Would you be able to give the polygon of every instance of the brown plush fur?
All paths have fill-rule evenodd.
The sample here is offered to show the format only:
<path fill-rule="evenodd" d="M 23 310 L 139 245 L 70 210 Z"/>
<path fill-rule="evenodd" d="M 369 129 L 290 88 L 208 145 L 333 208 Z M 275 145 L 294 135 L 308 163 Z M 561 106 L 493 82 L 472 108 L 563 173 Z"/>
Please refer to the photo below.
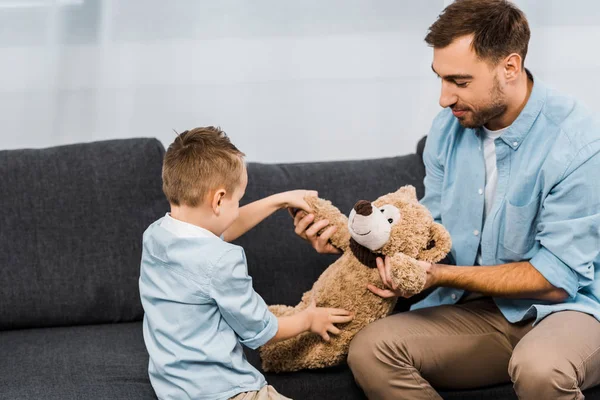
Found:
<path fill-rule="evenodd" d="M 307 200 L 313 210 L 316 220 L 327 219 L 338 228 L 330 240 L 332 244 L 343 251 L 343 255 L 325 270 L 309 291 L 305 292 L 300 303 L 294 307 L 279 305 L 271 306 L 270 310 L 277 316 L 293 315 L 309 306 L 314 297 L 318 306 L 340 308 L 353 312 L 356 317 L 349 323 L 338 326 L 343 331 L 328 342 L 309 332 L 288 340 L 263 346 L 260 351 L 264 370 L 279 372 L 328 367 L 338 364 L 345 360 L 350 342 L 354 335 L 368 324 L 391 313 L 397 299 L 384 299 L 367 290 L 367 283 L 384 288 L 377 268 L 370 268 L 360 262 L 350 250 L 350 236 L 347 217 L 328 201 L 311 196 Z M 414 186 L 404 186 L 397 191 L 381 197 L 372 203 L 377 207 L 390 203 L 400 210 L 401 220 L 392 227 L 389 241 L 380 249 L 381 254 L 392 258 L 392 277 L 399 288 L 410 294 L 416 294 L 423 290 L 425 282 L 425 271 L 417 265 L 416 260 L 436 262 L 444 258 L 451 248 L 450 236 L 440 224 L 435 223 L 429 211 L 418 202 Z"/>

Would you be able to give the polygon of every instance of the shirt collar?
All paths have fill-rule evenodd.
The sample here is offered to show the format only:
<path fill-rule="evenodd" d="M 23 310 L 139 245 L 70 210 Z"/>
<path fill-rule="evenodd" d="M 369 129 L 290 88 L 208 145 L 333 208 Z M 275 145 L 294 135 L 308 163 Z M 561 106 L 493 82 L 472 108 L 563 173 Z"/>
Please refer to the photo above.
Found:
<path fill-rule="evenodd" d="M 167 212 L 160 225 L 160 226 L 168 231 L 174 235 L 181 238 L 188 237 L 213 238 L 217 238 L 217 236 L 208 230 L 198 226 L 178 220 L 173 217 Z"/>
<path fill-rule="evenodd" d="M 517 118 L 500 137 L 506 144 L 514 150 L 517 150 L 531 129 L 535 121 L 539 115 L 546 101 L 547 95 L 547 88 L 537 77 L 535 80 L 529 70 L 526 70 L 528 77 L 534 81 L 533 87 L 527 103 Z"/>

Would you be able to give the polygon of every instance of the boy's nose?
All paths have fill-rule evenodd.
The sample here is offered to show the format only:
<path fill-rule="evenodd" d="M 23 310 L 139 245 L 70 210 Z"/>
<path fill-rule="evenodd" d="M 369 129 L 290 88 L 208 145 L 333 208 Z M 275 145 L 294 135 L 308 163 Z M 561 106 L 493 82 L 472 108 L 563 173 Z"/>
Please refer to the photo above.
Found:
<path fill-rule="evenodd" d="M 364 200 L 360 200 L 355 204 L 354 209 L 358 215 L 367 216 L 371 214 L 372 212 L 372 206 L 370 202 Z"/>

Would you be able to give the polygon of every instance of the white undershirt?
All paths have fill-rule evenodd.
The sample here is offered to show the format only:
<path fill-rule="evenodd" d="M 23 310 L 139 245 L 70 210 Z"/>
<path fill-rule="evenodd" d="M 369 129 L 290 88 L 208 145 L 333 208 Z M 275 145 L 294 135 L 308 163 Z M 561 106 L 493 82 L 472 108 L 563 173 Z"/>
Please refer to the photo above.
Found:
<path fill-rule="evenodd" d="M 504 133 L 507 128 L 504 128 L 500 130 L 492 131 L 484 127 L 483 128 L 483 152 L 485 163 L 485 172 L 486 174 L 484 194 L 484 213 L 483 222 L 484 224 L 493 204 L 498 179 L 496 161 L 495 143 L 494 141 Z M 480 248 L 477 255 L 477 264 L 481 265 L 482 264 Z"/>

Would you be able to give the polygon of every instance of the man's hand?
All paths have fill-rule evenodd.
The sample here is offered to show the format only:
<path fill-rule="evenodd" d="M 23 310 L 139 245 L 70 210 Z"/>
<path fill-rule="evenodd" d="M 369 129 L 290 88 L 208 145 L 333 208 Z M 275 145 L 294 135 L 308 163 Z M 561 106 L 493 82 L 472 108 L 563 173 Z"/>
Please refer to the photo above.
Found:
<path fill-rule="evenodd" d="M 391 276 L 391 265 L 390 258 L 386 256 L 385 263 L 379 256 L 376 260 L 378 270 L 382 281 L 386 289 L 381 289 L 370 284 L 367 286 L 370 291 L 383 298 L 401 297 L 408 298 L 412 297 L 413 294 L 408 294 L 404 292 L 395 285 Z M 426 262 L 417 260 L 418 265 L 422 267 L 426 272 L 427 276 L 425 285 L 423 291 L 435 284 L 435 275 L 436 265 Z"/>
<path fill-rule="evenodd" d="M 329 226 L 329 221 L 325 219 L 313 223 L 314 219 L 314 214 L 306 214 L 301 211 L 296 212 L 295 217 L 293 214 L 293 210 L 289 209 L 290 213 L 294 218 L 295 233 L 303 239 L 308 241 L 311 245 L 318 253 L 327 254 L 338 254 L 342 252 L 328 241 L 336 230 L 336 226 Z M 317 233 L 322 229 L 328 227 L 322 234 L 318 236 Z"/>

